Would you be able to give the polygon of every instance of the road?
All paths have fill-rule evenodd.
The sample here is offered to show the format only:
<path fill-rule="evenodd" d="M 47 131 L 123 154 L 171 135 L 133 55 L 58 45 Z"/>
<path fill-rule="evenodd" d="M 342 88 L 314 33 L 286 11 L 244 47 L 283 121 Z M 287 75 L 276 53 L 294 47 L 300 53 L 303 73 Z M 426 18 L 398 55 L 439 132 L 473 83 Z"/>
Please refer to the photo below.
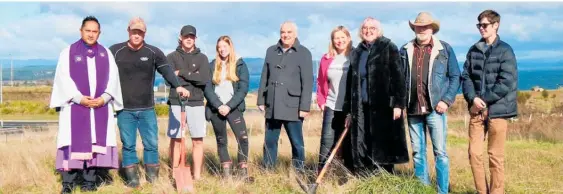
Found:
<path fill-rule="evenodd" d="M 43 130 L 47 128 L 44 128 L 51 124 L 56 124 L 59 122 L 55 121 L 33 121 L 15 120 L 3 121 L 5 120 L 0 120 L 0 134 L 6 135 L 6 139 L 8 134 L 22 134 L 24 131 L 24 129 L 31 129 L 32 131 Z"/>
<path fill-rule="evenodd" d="M 57 121 L 52 121 L 48 120 L 42 121 L 41 120 L 37 121 L 33 121 L 17 120 L 7 120 L 1 121 L 0 119 L 0 128 L 18 128 L 33 127 L 37 127 L 46 126 L 50 124 L 56 124 L 59 122 Z"/>

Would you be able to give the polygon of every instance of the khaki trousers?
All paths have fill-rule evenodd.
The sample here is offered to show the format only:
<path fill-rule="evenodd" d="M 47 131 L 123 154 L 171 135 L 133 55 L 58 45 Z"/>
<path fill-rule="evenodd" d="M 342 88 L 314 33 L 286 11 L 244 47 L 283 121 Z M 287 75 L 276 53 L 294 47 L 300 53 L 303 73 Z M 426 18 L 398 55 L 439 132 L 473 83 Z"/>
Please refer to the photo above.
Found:
<path fill-rule="evenodd" d="M 504 148 L 507 132 L 507 120 L 503 118 L 488 119 L 487 111 L 482 113 L 472 114 L 471 116 L 469 128 L 469 137 L 470 141 L 469 146 L 469 158 L 474 180 L 475 186 L 479 194 L 485 194 L 489 193 L 494 194 L 500 194 L 504 193 Z M 487 179 L 483 159 L 483 152 L 485 139 L 485 135 L 488 135 L 488 148 L 490 179 L 490 188 L 487 183 Z"/>

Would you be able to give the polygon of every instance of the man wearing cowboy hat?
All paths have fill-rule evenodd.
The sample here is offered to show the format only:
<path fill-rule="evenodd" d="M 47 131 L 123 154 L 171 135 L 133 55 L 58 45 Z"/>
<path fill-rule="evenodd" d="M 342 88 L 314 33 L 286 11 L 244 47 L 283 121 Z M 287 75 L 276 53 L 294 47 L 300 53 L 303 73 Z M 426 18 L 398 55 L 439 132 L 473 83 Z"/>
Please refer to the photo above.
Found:
<path fill-rule="evenodd" d="M 401 59 L 405 72 L 408 99 L 406 108 L 408 117 L 409 132 L 413 151 L 413 155 L 415 176 L 421 180 L 424 184 L 430 184 L 426 158 L 426 127 L 429 130 L 433 147 L 436 165 L 437 184 L 439 193 L 448 193 L 449 181 L 449 161 L 446 150 L 447 125 L 446 120 L 446 113 L 448 108 L 454 103 L 456 95 L 460 85 L 460 72 L 455 54 L 451 46 L 447 43 L 438 39 L 435 35 L 440 29 L 439 21 L 435 20 L 428 12 L 420 12 L 414 22 L 409 21 L 410 28 L 415 32 L 415 38 L 403 46 L 400 50 Z"/>

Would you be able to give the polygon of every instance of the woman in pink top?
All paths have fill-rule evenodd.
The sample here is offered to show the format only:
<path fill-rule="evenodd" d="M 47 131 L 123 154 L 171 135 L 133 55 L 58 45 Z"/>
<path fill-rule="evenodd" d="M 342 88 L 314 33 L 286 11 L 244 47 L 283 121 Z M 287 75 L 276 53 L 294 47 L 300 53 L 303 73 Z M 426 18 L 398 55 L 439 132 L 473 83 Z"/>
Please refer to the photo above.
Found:
<path fill-rule="evenodd" d="M 345 119 L 346 115 L 342 113 L 345 92 L 347 73 L 350 64 L 348 58 L 350 51 L 352 51 L 350 32 L 344 26 L 339 26 L 331 31 L 331 43 L 330 41 L 328 52 L 321 58 L 317 81 L 317 102 L 319 107 L 323 113 L 323 118 L 321 142 L 319 154 L 319 160 L 318 171 L 323 167 L 330 153 L 344 128 Z M 341 146 L 340 150 L 348 148 L 349 139 L 345 138 Z M 351 167 L 351 161 L 347 160 L 346 155 L 342 155 L 345 167 Z"/>

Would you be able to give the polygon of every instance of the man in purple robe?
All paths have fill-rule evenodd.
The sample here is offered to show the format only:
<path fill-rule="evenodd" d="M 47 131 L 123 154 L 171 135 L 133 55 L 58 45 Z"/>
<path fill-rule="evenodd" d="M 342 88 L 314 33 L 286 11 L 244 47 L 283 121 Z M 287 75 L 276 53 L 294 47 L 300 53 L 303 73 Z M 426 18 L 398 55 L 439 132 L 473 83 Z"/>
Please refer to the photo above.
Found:
<path fill-rule="evenodd" d="M 56 168 L 62 176 L 62 193 L 72 193 L 75 178 L 81 173 L 85 182 L 81 186 L 81 191 L 96 191 L 96 171 L 102 169 L 118 169 L 118 156 L 114 112 L 123 109 L 123 104 L 118 69 L 113 56 L 111 52 L 97 42 L 100 32 L 100 25 L 96 17 L 88 16 L 83 20 L 80 30 L 81 38 L 62 51 L 59 57 L 54 80 L 50 103 L 50 107 L 59 109 L 59 128 L 57 140 Z"/>

